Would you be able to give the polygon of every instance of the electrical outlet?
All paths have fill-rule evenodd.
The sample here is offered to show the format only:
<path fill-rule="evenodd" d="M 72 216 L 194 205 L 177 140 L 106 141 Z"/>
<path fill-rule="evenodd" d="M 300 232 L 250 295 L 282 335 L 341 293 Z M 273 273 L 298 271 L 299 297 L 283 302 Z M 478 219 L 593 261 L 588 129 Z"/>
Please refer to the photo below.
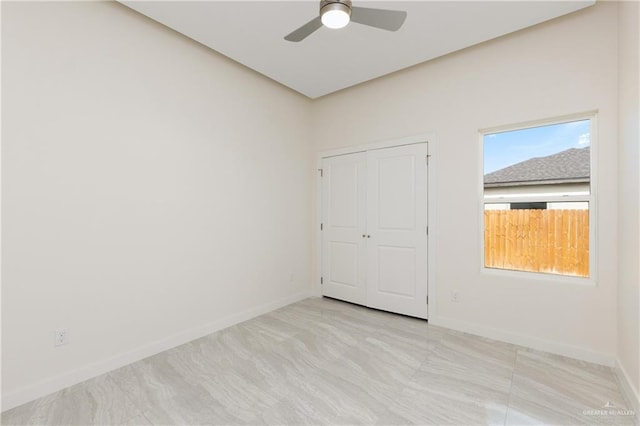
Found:
<path fill-rule="evenodd" d="M 459 302 L 459 292 L 456 290 L 455 290 L 451 292 L 451 298 L 452 302 Z"/>
<path fill-rule="evenodd" d="M 68 342 L 68 337 L 67 330 L 65 329 L 59 329 L 54 332 L 54 345 L 55 347 L 63 345 L 66 345 Z"/>
<path fill-rule="evenodd" d="M 294 280 L 294 273 L 292 272 L 290 272 L 289 277 L 289 282 L 293 282 Z"/>

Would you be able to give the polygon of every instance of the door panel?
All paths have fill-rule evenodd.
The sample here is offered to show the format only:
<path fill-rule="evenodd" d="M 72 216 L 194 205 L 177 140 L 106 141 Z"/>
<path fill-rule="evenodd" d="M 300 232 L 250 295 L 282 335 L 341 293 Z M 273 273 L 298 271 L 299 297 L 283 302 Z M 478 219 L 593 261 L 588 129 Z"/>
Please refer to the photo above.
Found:
<path fill-rule="evenodd" d="M 357 288 L 358 277 L 359 253 L 358 246 L 356 243 L 329 241 L 330 249 L 331 269 L 328 277 L 331 282 Z"/>
<path fill-rule="evenodd" d="M 413 156 L 398 156 L 386 158 L 377 158 L 378 178 L 377 202 L 379 229 L 394 230 L 415 230 L 415 165 Z"/>
<path fill-rule="evenodd" d="M 414 248 L 377 246 L 378 270 L 378 292 L 382 293 L 413 298 L 416 294 L 416 279 L 415 275 L 416 267 L 416 254 Z"/>
<path fill-rule="evenodd" d="M 322 289 L 323 295 L 359 304 L 366 304 L 365 276 L 366 272 L 365 254 L 365 239 L 361 236 L 365 234 L 366 206 L 366 153 L 356 153 L 323 159 L 322 212 L 323 221 L 322 242 L 322 268 L 323 282 Z"/>
<path fill-rule="evenodd" d="M 323 170 L 327 170 L 328 174 L 327 178 L 330 186 L 330 203 L 329 201 L 330 224 L 335 228 L 354 228 L 358 226 L 358 214 L 362 208 L 358 208 L 359 176 L 359 170 L 356 163 L 350 163 L 334 161 L 335 164 L 329 164 L 328 169 L 324 166 Z"/>
<path fill-rule="evenodd" d="M 367 151 L 367 235 L 371 235 L 367 240 L 367 306 L 422 318 L 427 318 L 426 298 L 427 294 L 427 188 L 426 143 L 377 150 Z"/>

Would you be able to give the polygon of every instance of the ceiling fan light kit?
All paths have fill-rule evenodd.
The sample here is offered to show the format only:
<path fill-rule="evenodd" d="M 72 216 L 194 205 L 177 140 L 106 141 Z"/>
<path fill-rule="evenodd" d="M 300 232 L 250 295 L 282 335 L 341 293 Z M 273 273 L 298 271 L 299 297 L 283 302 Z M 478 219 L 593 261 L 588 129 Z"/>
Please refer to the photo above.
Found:
<path fill-rule="evenodd" d="M 397 31 L 403 24 L 407 15 L 406 11 L 402 11 L 357 7 L 352 6 L 351 0 L 320 0 L 320 11 L 319 15 L 284 37 L 285 40 L 293 42 L 300 42 L 324 25 L 325 26 L 332 29 L 343 28 L 351 21 L 364 25 L 389 31 Z"/>
<path fill-rule="evenodd" d="M 351 1 L 347 0 L 340 1 L 330 0 L 322 0 L 320 6 L 320 15 L 322 24 L 327 27 L 333 29 L 337 29 L 345 27 L 349 23 L 351 15 Z"/>

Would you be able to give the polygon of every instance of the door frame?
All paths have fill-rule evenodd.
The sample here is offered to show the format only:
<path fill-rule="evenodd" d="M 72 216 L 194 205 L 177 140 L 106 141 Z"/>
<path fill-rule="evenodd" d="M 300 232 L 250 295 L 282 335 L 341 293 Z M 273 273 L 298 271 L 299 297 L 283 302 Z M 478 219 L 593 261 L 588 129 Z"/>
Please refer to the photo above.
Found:
<path fill-rule="evenodd" d="M 427 271 L 428 319 L 433 320 L 437 317 L 436 280 L 436 259 L 435 242 L 437 238 L 437 228 L 435 222 L 435 205 L 433 198 L 437 173 L 437 164 L 435 134 L 430 132 L 402 138 L 374 142 L 320 151 L 316 155 L 316 202 L 314 228 L 315 226 L 315 249 L 316 255 L 314 261 L 315 265 L 312 286 L 312 294 L 316 296 L 322 296 L 321 280 L 322 268 L 322 236 L 321 232 L 322 214 L 322 162 L 324 158 L 398 146 L 426 143 L 429 160 L 427 171 L 427 222 L 429 230 L 427 241 Z"/>

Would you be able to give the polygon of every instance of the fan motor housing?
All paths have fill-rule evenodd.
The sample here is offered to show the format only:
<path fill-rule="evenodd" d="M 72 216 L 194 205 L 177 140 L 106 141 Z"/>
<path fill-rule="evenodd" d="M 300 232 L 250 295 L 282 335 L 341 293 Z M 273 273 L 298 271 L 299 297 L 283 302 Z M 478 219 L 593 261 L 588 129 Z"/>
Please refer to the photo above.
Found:
<path fill-rule="evenodd" d="M 320 0 L 320 15 L 330 10 L 340 10 L 346 13 L 350 16 L 351 14 L 352 3 L 351 0 Z"/>

